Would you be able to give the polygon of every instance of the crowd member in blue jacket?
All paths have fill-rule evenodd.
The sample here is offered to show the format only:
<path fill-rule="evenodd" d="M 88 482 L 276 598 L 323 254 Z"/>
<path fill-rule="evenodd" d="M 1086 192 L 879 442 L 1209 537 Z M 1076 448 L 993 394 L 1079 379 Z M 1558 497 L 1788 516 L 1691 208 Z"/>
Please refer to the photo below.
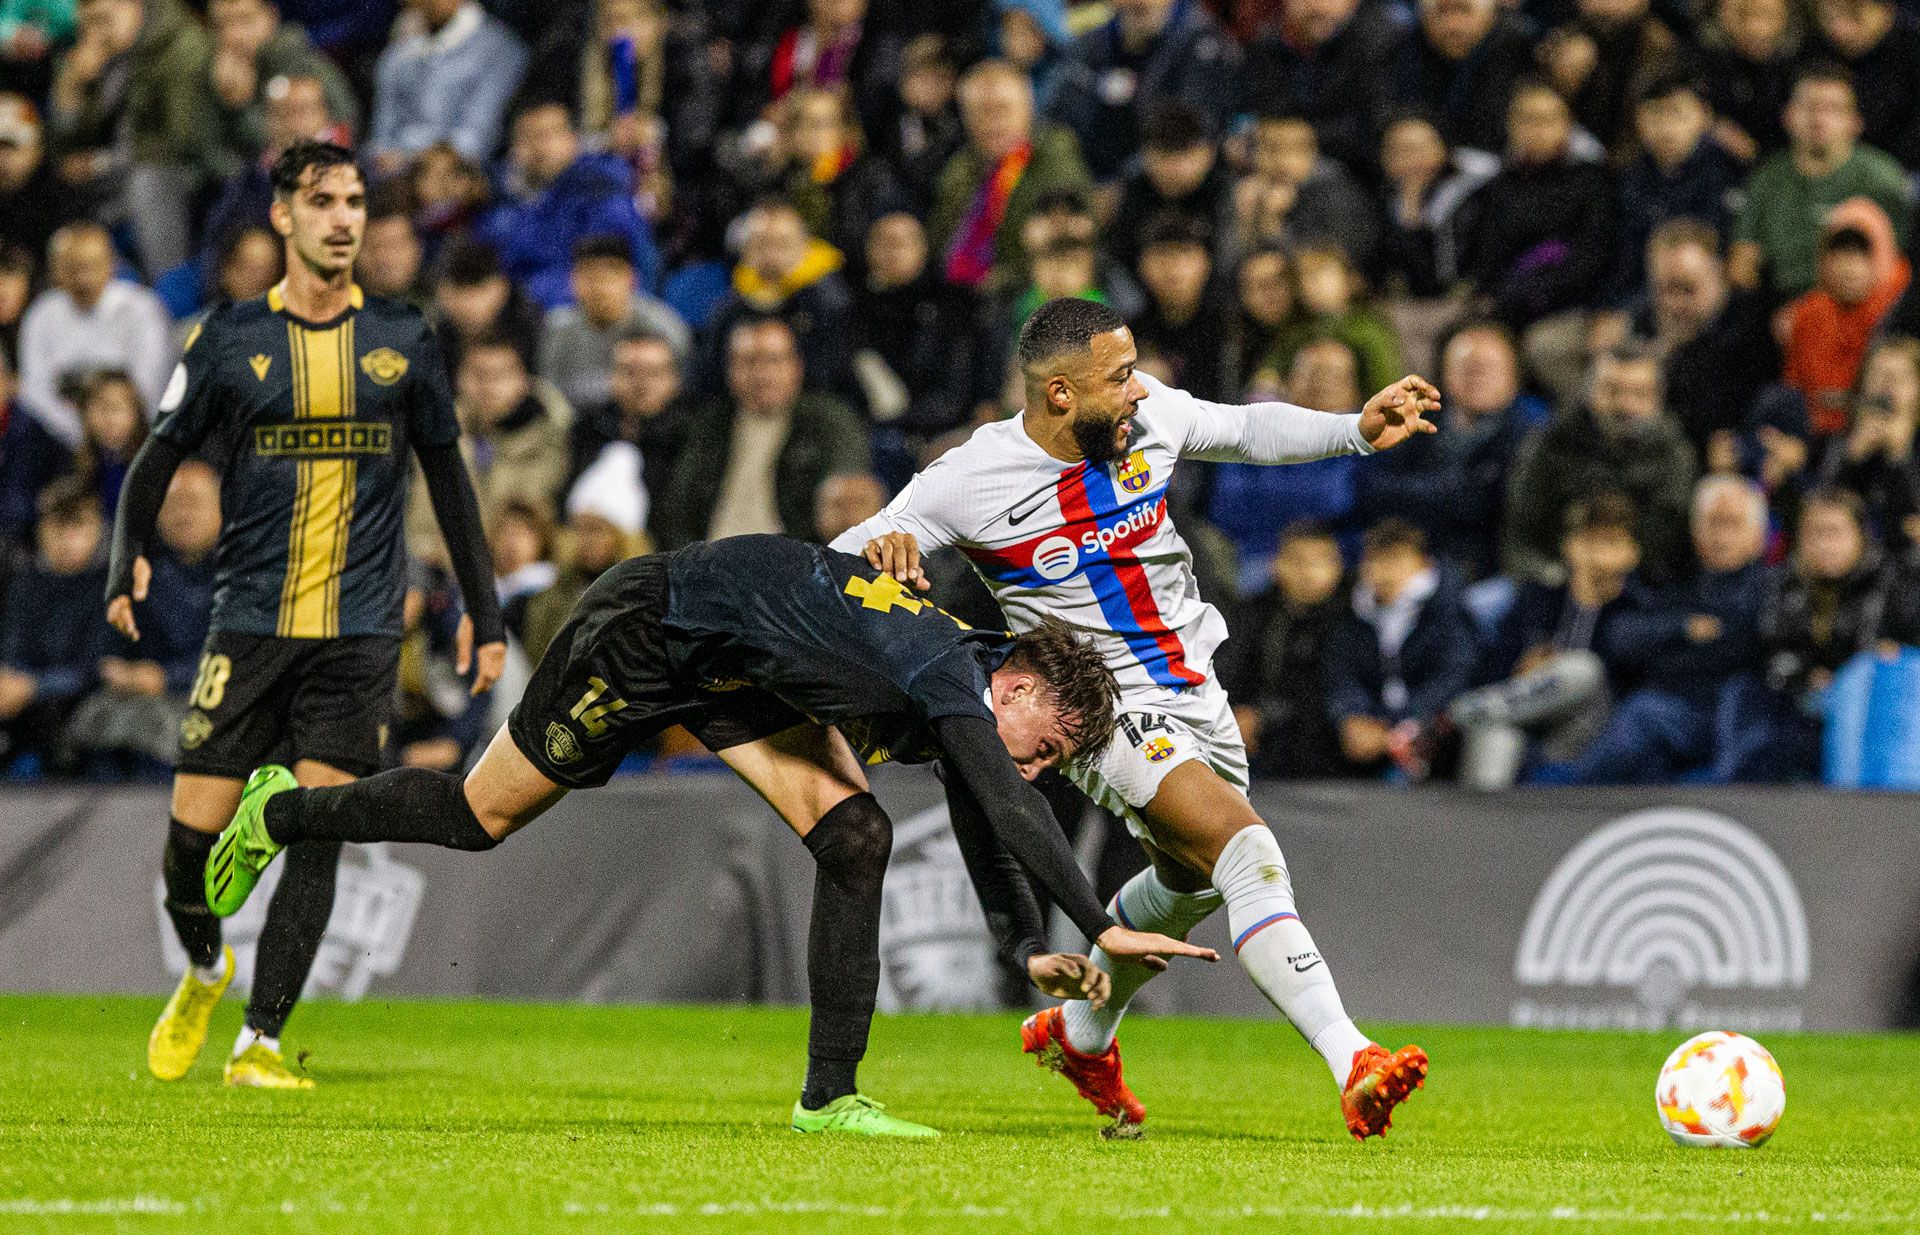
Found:
<path fill-rule="evenodd" d="M 1577 756 L 1605 725 L 1618 684 L 1617 666 L 1609 666 L 1599 653 L 1605 625 L 1637 603 L 1627 585 L 1641 558 L 1635 529 L 1636 513 L 1631 501 L 1618 493 L 1604 493 L 1573 507 L 1562 543 L 1565 584 L 1522 583 L 1512 606 L 1486 643 L 1478 676 L 1485 684 L 1453 701 L 1447 717 L 1462 733 L 1461 780 L 1477 789 L 1494 790 L 1510 787 L 1523 771 L 1531 745 L 1545 762 L 1562 762 Z"/>
<path fill-rule="evenodd" d="M 631 167 L 615 156 L 583 153 L 579 134 L 564 104 L 544 100 L 523 108 L 514 118 L 511 155 L 512 169 L 507 197 L 482 220 L 477 235 L 497 251 L 504 269 L 542 310 L 571 303 L 572 250 L 576 242 L 590 236 L 622 236 L 630 245 L 637 284 L 644 290 L 657 289 L 660 260 L 650 228 L 633 203 Z"/>
<path fill-rule="evenodd" d="M 1753 718 L 1761 690 L 1758 618 L 1771 585 L 1769 570 L 1760 562 L 1767 531 L 1767 507 L 1760 489 L 1744 478 L 1716 474 L 1698 484 L 1693 505 L 1692 534 L 1698 569 L 1687 581 L 1640 599 L 1645 602 L 1612 618 L 1603 629 L 1599 649 L 1603 658 L 1622 667 L 1635 684 L 1606 727 L 1579 757 L 1549 778 L 1580 784 L 1670 783 L 1681 778 L 1721 783 L 1735 779 L 1744 731 Z"/>
<path fill-rule="evenodd" d="M 67 476 L 43 490 L 38 503 L 38 556 L 13 577 L 0 618 L 0 739 L 8 743 L 0 758 L 18 770 L 21 755 L 64 765 L 68 754 L 59 738 L 76 702 L 97 680 L 96 661 L 107 630 L 97 602 L 107 582 L 103 548 L 105 525 L 98 497 L 84 480 Z"/>
<path fill-rule="evenodd" d="M 142 639 L 134 645 L 112 630 L 100 630 L 104 642 L 97 663 L 99 687 L 80 704 L 68 726 L 72 746 L 85 755 L 86 772 L 90 779 L 164 778 L 179 749 L 180 727 L 208 631 L 215 581 L 214 550 L 222 528 L 219 473 L 203 461 L 187 460 L 174 475 L 157 521 L 161 547 L 151 560 L 153 573 L 146 600 L 135 608 Z"/>
<path fill-rule="evenodd" d="M 1161 98 L 1181 98 L 1210 115 L 1221 130 L 1239 107 L 1240 52 L 1199 0 L 1118 0 L 1112 20 L 1082 35 L 1070 48 L 1041 107 L 1048 118 L 1074 132 L 1095 181 L 1110 182 L 1121 176 L 1139 148 L 1142 122 L 1149 107 Z"/>
<path fill-rule="evenodd" d="M 1478 651 L 1457 578 L 1429 556 L 1423 532 L 1405 521 L 1389 519 L 1367 531 L 1350 613 L 1334 625 L 1326 647 L 1326 689 L 1328 713 L 1338 728 L 1343 755 L 1356 770 L 1385 770 L 1390 760 L 1411 776 L 1425 775 L 1425 738 L 1433 722 L 1468 685 Z"/>

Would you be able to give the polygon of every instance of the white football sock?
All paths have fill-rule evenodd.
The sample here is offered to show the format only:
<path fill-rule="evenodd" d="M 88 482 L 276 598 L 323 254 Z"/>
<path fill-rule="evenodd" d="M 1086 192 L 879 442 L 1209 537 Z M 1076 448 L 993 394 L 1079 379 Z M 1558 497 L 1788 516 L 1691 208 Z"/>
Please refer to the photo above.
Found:
<path fill-rule="evenodd" d="M 204 985 L 217 985 L 227 977 L 226 959 L 223 955 L 213 966 L 207 967 L 196 965 L 191 967 L 196 981 Z"/>
<path fill-rule="evenodd" d="M 280 1041 L 278 1037 L 270 1037 L 260 1034 L 252 1028 L 243 1026 L 236 1040 L 232 1055 L 237 1058 L 253 1043 L 258 1042 L 277 1054 L 280 1050 Z"/>
<path fill-rule="evenodd" d="M 1337 1085 L 1345 1086 L 1355 1052 L 1371 1044 L 1347 1016 L 1329 970 L 1297 913 L 1290 879 L 1279 845 L 1270 830 L 1263 824 L 1247 826 L 1226 844 L 1213 870 L 1213 883 L 1227 904 L 1233 945 L 1242 966 L 1263 994 L 1281 1011 L 1330 1067 Z"/>
<path fill-rule="evenodd" d="M 1130 879 L 1109 903 L 1109 912 L 1123 925 L 1131 929 L 1162 934 L 1181 939 L 1222 904 L 1218 892 L 1182 893 L 1167 888 L 1151 865 Z M 1092 953 L 1092 961 L 1111 976 L 1112 990 L 1108 1003 L 1096 1011 L 1085 1001 L 1068 1001 L 1063 1007 L 1064 1027 L 1069 1045 L 1085 1054 L 1102 1054 L 1112 1042 L 1131 998 L 1153 975 L 1153 971 L 1132 960 L 1115 960 L 1096 947 Z"/>

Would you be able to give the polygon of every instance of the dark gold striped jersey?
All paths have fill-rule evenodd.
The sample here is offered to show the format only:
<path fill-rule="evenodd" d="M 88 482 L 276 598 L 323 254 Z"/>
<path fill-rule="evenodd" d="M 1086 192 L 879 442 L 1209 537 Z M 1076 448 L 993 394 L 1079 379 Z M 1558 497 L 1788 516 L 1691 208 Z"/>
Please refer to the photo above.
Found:
<path fill-rule="evenodd" d="M 160 404 L 155 434 L 186 451 L 206 451 L 223 470 L 223 530 L 216 552 L 215 630 L 299 638 L 399 633 L 405 562 L 402 529 L 413 447 L 450 445 L 459 439 L 450 390 L 432 332 L 420 312 L 397 301 L 364 296 L 356 285 L 347 311 L 329 322 L 307 322 L 289 313 L 277 288 L 264 297 L 220 308 L 190 338 Z"/>

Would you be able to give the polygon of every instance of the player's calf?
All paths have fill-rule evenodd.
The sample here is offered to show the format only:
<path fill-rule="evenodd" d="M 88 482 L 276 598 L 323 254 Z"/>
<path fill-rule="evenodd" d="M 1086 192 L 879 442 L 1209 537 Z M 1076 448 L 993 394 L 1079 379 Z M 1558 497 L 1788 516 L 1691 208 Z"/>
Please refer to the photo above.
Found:
<path fill-rule="evenodd" d="M 262 808 L 267 835 L 279 846 L 313 840 L 359 843 L 386 841 L 425 843 L 458 850 L 485 851 L 501 843 L 483 824 L 468 800 L 461 777 L 420 768 L 398 768 L 352 783 L 275 794 Z"/>
<path fill-rule="evenodd" d="M 892 845 L 892 821 L 869 792 L 853 794 L 822 815 L 803 839 L 817 867 L 808 944 L 808 970 L 811 1008 L 807 1073 L 799 1110 L 821 1112 L 837 1100 L 856 1094 L 856 1070 L 866 1051 L 879 983 L 879 930 L 882 884 Z"/>

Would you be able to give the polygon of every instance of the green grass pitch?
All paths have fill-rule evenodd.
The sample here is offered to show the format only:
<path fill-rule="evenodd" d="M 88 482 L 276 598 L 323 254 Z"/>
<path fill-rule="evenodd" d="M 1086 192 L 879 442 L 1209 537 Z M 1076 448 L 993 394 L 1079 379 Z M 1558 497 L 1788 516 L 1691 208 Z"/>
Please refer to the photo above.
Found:
<path fill-rule="evenodd" d="M 308 1048 L 320 1088 L 307 1094 L 225 1091 L 217 1065 L 238 1025 L 238 1004 L 223 1005 L 207 1052 L 184 1081 L 163 1085 L 145 1074 L 143 1051 L 157 998 L 0 996 L 0 1230 L 874 1231 L 1579 1231 L 1920 1230 L 1920 1038 L 1775 1035 L 1767 1039 L 1788 1079 L 1788 1113 L 1773 1142 L 1759 1151 L 1682 1151 L 1657 1126 L 1651 1094 L 1659 1063 L 1682 1036 L 1372 1026 L 1385 1041 L 1418 1040 L 1431 1051 L 1435 1071 L 1384 1142 L 1354 1144 L 1345 1133 L 1326 1071 L 1283 1023 L 1130 1018 L 1123 1033 L 1130 1077 L 1151 1112 L 1146 1139 L 1110 1144 L 1068 1086 L 1017 1053 L 1017 1017 L 899 1016 L 879 1020 L 862 1084 L 897 1111 L 945 1129 L 937 1143 L 886 1143 L 801 1137 L 785 1129 L 802 1062 L 805 1016 L 797 1010 L 642 1008 L 423 1002 L 307 1005 L 294 1020 L 288 1049 Z"/>

